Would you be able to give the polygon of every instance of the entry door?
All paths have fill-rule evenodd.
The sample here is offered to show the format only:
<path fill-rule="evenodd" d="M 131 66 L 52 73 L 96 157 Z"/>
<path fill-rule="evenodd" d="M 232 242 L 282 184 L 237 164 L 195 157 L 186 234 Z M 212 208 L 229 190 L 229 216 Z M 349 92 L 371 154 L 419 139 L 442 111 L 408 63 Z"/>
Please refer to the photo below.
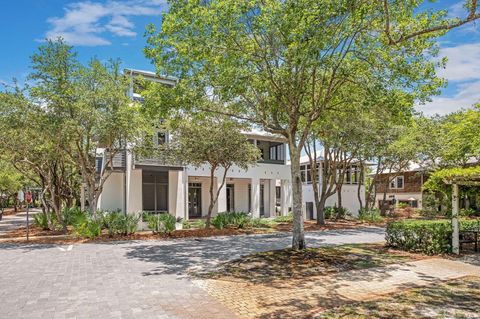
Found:
<path fill-rule="evenodd" d="M 190 183 L 189 186 L 189 217 L 191 218 L 200 217 L 202 216 L 201 207 L 201 184 L 199 183 Z"/>
<path fill-rule="evenodd" d="M 307 217 L 311 220 L 313 220 L 314 219 L 314 215 L 313 202 L 306 202 L 306 211 Z"/>
<path fill-rule="evenodd" d="M 234 191 L 234 184 L 227 184 L 226 189 L 226 197 L 227 211 L 231 212 L 235 211 Z"/>
<path fill-rule="evenodd" d="M 264 188 L 264 184 L 260 184 L 260 216 L 265 216 L 265 205 Z"/>

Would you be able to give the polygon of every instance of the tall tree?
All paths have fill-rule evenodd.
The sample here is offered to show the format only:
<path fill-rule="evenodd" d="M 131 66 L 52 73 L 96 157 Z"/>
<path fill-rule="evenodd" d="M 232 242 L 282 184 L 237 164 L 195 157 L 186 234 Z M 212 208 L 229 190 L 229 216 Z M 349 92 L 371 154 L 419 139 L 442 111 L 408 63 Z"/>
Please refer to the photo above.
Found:
<path fill-rule="evenodd" d="M 325 111 L 341 108 L 372 93 L 370 87 L 383 87 L 385 92 L 404 88 L 413 99 L 423 99 L 436 92 L 436 88 L 443 83 L 435 75 L 435 63 L 426 58 L 436 54 L 434 39 L 461 22 L 445 19 L 446 12 L 427 12 L 417 9 L 422 1 L 414 0 L 403 2 L 390 1 L 316 0 L 251 0 L 239 2 L 235 0 L 189 1 L 170 0 L 170 11 L 163 18 L 160 32 L 150 25 L 146 54 L 155 62 L 159 73 L 168 73 L 181 78 L 180 85 L 190 89 L 196 97 L 187 108 L 203 107 L 194 102 L 205 97 L 217 102 L 218 106 L 205 110 L 221 113 L 259 125 L 269 132 L 283 135 L 288 141 L 291 168 L 293 203 L 292 208 L 294 217 L 292 247 L 299 250 L 305 247 L 302 207 L 302 190 L 300 174 L 300 155 L 313 123 L 323 116 Z M 469 21 L 477 18 L 476 1 L 467 3 L 474 7 Z"/>

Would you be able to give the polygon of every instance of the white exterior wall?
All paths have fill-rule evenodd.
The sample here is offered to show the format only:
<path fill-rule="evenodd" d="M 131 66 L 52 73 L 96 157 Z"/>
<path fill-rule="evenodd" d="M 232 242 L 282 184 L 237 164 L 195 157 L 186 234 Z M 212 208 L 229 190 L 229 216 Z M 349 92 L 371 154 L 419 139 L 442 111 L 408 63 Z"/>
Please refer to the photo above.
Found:
<path fill-rule="evenodd" d="M 345 184 L 342 188 L 342 206 L 346 208 L 354 216 L 358 216 L 358 212 L 360 208 L 360 206 L 357 195 L 358 184 Z M 310 184 L 304 184 L 302 188 L 303 190 L 303 203 L 310 202 L 315 203 L 314 198 L 313 186 Z M 337 205 L 337 193 L 335 193 L 327 199 L 325 206 L 333 206 Z M 361 197 L 364 204 L 365 202 L 365 188 L 362 184 L 361 189 Z M 314 211 L 314 216 L 316 219 L 316 208 L 314 203 L 313 207 Z M 304 210 L 306 209 L 304 204 Z M 306 213 L 306 211 L 303 212 Z"/>
<path fill-rule="evenodd" d="M 108 178 L 105 182 L 103 191 L 98 201 L 98 209 L 105 211 L 110 211 L 123 210 L 124 200 L 124 193 L 123 189 L 124 185 L 123 173 L 119 172 L 113 172 Z"/>

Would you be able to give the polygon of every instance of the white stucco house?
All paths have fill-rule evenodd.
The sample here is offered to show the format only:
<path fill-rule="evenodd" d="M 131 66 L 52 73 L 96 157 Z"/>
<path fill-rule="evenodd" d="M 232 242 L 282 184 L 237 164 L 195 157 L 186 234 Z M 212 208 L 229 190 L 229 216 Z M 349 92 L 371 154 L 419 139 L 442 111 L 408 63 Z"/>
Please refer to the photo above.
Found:
<path fill-rule="evenodd" d="M 360 208 L 360 204 L 358 198 L 358 190 L 360 178 L 360 167 L 354 163 L 352 163 L 347 171 L 341 193 L 342 201 L 342 207 L 344 207 L 354 216 L 358 216 L 358 212 Z M 316 219 L 317 217 L 316 208 L 314 198 L 314 194 L 311 177 L 309 157 L 304 155 L 301 159 L 301 171 L 303 198 L 304 203 L 303 207 L 306 219 Z M 325 206 L 338 206 L 337 193 L 335 193 L 327 199 Z M 317 162 L 319 166 L 317 170 L 319 175 L 318 177 L 319 187 L 321 187 L 322 177 L 322 172 L 320 168 L 323 163 L 323 158 L 318 156 Z M 363 204 L 365 201 L 365 188 L 364 183 L 361 183 L 360 188 L 360 194 Z"/>
<path fill-rule="evenodd" d="M 119 210 L 131 213 L 143 212 L 162 213 L 166 212 L 186 220 L 193 218 L 200 218 L 207 214 L 209 202 L 209 169 L 206 165 L 197 167 L 164 161 L 160 159 L 141 158 L 129 148 L 119 155 L 114 162 L 114 171 L 104 185 L 104 189 L 99 199 L 99 210 Z M 285 138 L 258 131 L 244 133 L 249 140 L 261 149 L 261 158 L 256 165 L 246 170 L 236 167 L 229 169 L 226 182 L 220 193 L 214 214 L 226 211 L 251 212 L 254 217 L 283 215 L 287 215 L 291 204 L 291 186 L 290 168 L 287 164 Z M 151 72 L 128 69 L 124 71 L 133 78 L 140 76 L 148 80 L 174 86 L 177 79 L 166 77 L 160 77 Z M 155 138 L 155 144 L 168 143 L 170 138 L 169 133 L 160 131 Z M 141 100 L 141 96 L 137 93 L 133 84 L 128 95 L 133 99 Z M 223 171 L 219 170 L 215 173 L 218 178 L 214 182 L 220 185 Z"/>

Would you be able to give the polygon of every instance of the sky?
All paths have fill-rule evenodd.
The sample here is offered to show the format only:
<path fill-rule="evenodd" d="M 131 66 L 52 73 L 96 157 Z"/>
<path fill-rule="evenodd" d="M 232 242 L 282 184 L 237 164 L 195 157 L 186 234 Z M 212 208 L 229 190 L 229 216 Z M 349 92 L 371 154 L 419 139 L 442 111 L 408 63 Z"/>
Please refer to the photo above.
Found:
<path fill-rule="evenodd" d="M 154 71 L 154 67 L 142 52 L 146 42 L 144 35 L 146 25 L 152 23 L 160 27 L 161 21 L 161 14 L 167 10 L 166 0 L 92 0 L 88 1 L 78 0 L 0 0 L 0 37 L 2 45 L 0 49 L 0 83 L 12 83 L 12 78 L 16 78 L 21 84 L 25 81 L 29 71 L 30 57 L 45 38 L 55 38 L 61 35 L 69 44 L 73 45 L 84 63 L 94 56 L 104 60 L 111 58 L 120 58 L 124 67 Z M 448 85 L 440 95 L 432 98 L 432 102 L 417 106 L 417 110 L 429 115 L 444 114 L 463 108 L 467 108 L 480 101 L 480 20 L 475 24 L 470 24 L 456 29 L 439 39 L 440 49 L 440 57 L 448 56 L 447 68 L 438 70 L 438 74 L 448 80 Z M 464 17 L 466 13 L 461 0 L 440 0 L 428 6 L 448 9 L 450 17 Z"/>

